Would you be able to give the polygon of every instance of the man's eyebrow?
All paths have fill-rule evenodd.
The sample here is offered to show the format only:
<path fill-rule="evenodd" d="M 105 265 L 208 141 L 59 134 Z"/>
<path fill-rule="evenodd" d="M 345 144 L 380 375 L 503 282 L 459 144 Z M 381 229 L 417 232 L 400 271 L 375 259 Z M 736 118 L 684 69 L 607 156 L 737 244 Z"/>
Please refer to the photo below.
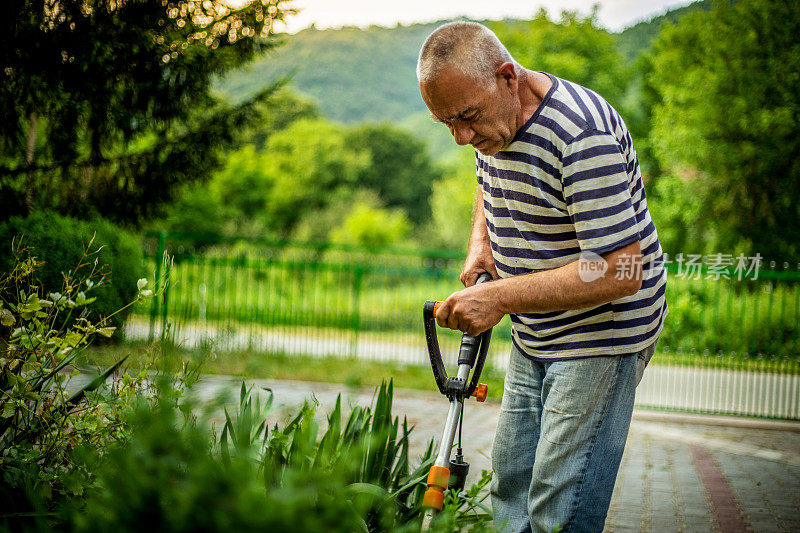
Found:
<path fill-rule="evenodd" d="M 470 105 L 451 117 L 443 119 L 437 117 L 431 113 L 431 118 L 435 121 L 445 123 L 451 122 L 456 120 L 460 120 L 464 118 L 464 116 L 475 110 L 475 106 Z"/>

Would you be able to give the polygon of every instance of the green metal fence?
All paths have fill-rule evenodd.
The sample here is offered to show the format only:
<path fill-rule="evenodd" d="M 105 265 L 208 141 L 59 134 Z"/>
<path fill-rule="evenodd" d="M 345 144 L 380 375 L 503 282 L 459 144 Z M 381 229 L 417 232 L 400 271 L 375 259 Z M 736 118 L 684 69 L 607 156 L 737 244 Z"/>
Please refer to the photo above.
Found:
<path fill-rule="evenodd" d="M 169 288 L 148 307 L 139 307 L 126 326 L 128 336 L 144 338 L 168 334 L 187 347 L 213 342 L 217 350 L 245 350 L 395 361 L 410 364 L 428 364 L 420 313 L 425 299 L 442 299 L 461 287 L 458 278 L 463 257 L 459 252 L 391 249 L 374 250 L 354 247 L 262 241 L 225 241 L 163 232 L 146 238 L 145 250 L 158 284 Z M 669 264 L 667 298 L 670 309 L 656 355 L 639 390 L 638 405 L 675 409 L 800 419 L 800 361 L 798 355 L 800 320 L 800 273 L 793 270 L 759 270 L 744 277 L 734 268 L 700 267 L 687 272 L 682 264 Z M 510 347 L 510 330 L 507 318 L 494 331 L 491 364 L 504 369 Z M 441 331 L 443 350 L 453 358 L 459 338 L 458 332 Z"/>

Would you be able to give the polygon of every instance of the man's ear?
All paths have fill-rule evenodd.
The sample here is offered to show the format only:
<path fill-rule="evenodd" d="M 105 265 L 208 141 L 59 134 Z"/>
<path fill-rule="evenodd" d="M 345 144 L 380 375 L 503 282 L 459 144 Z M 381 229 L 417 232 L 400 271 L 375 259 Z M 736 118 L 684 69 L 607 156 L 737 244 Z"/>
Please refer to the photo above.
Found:
<path fill-rule="evenodd" d="M 510 84 L 517 81 L 517 74 L 515 66 L 512 62 L 506 62 L 497 67 L 495 72 L 496 76 L 503 78 L 507 84 Z"/>

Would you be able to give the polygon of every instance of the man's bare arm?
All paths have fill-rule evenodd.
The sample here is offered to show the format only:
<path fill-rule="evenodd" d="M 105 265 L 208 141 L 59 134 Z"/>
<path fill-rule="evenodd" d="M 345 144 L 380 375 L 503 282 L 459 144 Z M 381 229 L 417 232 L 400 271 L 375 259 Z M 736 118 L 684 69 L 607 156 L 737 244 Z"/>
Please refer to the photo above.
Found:
<path fill-rule="evenodd" d="M 479 185 L 476 190 L 476 198 L 473 213 L 472 228 L 468 248 L 467 256 L 460 278 L 465 287 L 471 287 L 475 284 L 479 275 L 484 272 L 488 272 L 495 280 L 499 278 L 493 259 L 488 231 L 483 206 L 483 195 Z"/>
<path fill-rule="evenodd" d="M 474 336 L 497 324 L 504 315 L 512 313 L 545 312 L 591 307 L 637 293 L 641 286 L 641 251 L 638 241 L 603 256 L 609 265 L 605 275 L 593 281 L 583 281 L 579 275 L 579 261 L 575 261 L 560 268 L 501 279 L 490 283 L 473 286 L 452 294 L 439 308 L 436 317 L 440 326 L 460 330 Z"/>

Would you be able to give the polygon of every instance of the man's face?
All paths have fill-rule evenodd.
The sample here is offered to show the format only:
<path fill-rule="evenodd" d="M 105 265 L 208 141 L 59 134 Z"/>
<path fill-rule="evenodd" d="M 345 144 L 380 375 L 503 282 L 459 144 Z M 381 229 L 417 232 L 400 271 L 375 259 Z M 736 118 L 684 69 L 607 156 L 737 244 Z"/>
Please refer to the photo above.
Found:
<path fill-rule="evenodd" d="M 420 84 L 421 94 L 434 119 L 447 125 L 457 144 L 462 145 L 470 144 L 481 153 L 485 155 L 492 155 L 507 147 L 512 141 L 517 129 L 517 115 L 519 105 L 516 98 L 516 83 L 510 83 L 507 77 L 497 75 L 493 84 L 487 85 L 468 77 L 454 69 L 448 69 L 439 74 L 432 82 Z"/>

